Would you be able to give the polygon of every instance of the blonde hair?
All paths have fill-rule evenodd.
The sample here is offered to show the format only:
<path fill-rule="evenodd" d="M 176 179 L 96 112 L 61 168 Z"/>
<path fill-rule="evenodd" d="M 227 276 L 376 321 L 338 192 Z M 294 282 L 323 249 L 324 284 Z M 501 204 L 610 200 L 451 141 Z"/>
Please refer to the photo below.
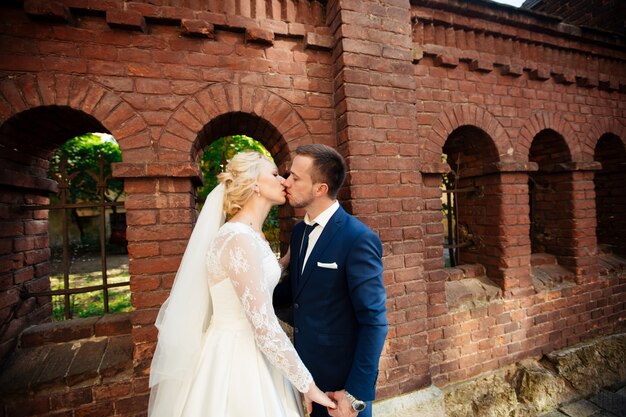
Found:
<path fill-rule="evenodd" d="M 217 176 L 218 182 L 225 184 L 224 210 L 230 217 L 238 212 L 255 191 L 254 187 L 257 183 L 260 172 L 261 162 L 265 160 L 273 164 L 273 162 L 266 156 L 260 153 L 252 151 L 248 151 L 238 153 L 229 161 L 224 171 Z"/>

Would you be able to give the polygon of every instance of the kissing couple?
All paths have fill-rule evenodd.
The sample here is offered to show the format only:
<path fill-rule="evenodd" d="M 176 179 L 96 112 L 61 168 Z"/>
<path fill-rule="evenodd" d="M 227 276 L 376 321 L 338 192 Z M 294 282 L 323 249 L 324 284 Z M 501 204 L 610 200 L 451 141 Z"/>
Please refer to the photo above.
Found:
<path fill-rule="evenodd" d="M 383 280 L 382 243 L 373 231 L 342 208 L 336 198 L 346 176 L 346 165 L 341 155 L 328 145 L 310 144 L 296 148 L 288 179 L 283 178 L 272 160 L 257 152 L 242 152 L 235 155 L 218 178 L 220 184 L 209 194 L 188 243 L 169 297 L 162 306 L 156 321 L 159 336 L 151 367 L 149 417 L 278 417 L 329 416 L 340 417 L 371 416 L 380 356 L 387 333 L 386 296 Z M 294 227 L 287 254 L 278 261 L 261 230 L 271 207 L 287 203 L 306 212 L 305 219 Z M 284 332 L 273 307 L 292 306 L 294 345 Z M 281 281 L 282 270 L 289 271 Z"/>

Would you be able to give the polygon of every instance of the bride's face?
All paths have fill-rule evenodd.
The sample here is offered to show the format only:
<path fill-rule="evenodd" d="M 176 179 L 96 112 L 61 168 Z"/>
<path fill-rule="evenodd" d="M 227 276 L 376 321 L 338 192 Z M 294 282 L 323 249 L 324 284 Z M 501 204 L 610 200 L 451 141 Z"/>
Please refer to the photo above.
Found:
<path fill-rule="evenodd" d="M 285 179 L 279 175 L 277 167 L 272 163 L 266 160 L 262 160 L 259 175 L 257 182 L 259 187 L 260 195 L 270 201 L 274 205 L 283 205 L 286 201 L 286 194 L 284 185 Z"/>

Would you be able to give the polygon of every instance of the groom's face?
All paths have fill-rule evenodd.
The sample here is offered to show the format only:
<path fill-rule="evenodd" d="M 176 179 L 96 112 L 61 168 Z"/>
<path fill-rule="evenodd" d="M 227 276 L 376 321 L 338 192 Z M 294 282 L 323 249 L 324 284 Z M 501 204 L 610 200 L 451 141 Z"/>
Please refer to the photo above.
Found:
<path fill-rule="evenodd" d="M 305 208 L 311 204 L 316 196 L 314 190 L 315 185 L 312 180 L 311 171 L 313 168 L 313 158 L 301 155 L 296 155 L 292 164 L 289 177 L 285 181 L 284 185 L 287 192 L 287 198 L 290 205 L 295 208 Z"/>

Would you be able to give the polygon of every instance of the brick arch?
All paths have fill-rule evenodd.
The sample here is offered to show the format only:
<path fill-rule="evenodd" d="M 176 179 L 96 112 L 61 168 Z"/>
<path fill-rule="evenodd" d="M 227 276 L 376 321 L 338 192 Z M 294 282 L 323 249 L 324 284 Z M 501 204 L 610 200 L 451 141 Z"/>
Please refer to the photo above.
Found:
<path fill-rule="evenodd" d="M 535 112 L 526 122 L 519 131 L 519 139 L 515 146 L 515 154 L 523 158 L 523 162 L 527 162 L 529 158 L 530 148 L 535 137 L 539 133 L 544 130 L 549 129 L 553 130 L 563 137 L 572 159 L 572 161 L 581 161 L 582 156 L 580 143 L 576 134 L 571 127 L 570 123 L 565 120 L 560 114 L 549 112 Z"/>
<path fill-rule="evenodd" d="M 222 83 L 218 83 L 210 86 L 183 102 L 174 113 L 166 125 L 159 143 L 160 148 L 174 149 L 185 153 L 185 158 L 195 159 L 200 149 L 204 147 L 207 143 L 202 143 L 203 129 L 213 120 L 226 114 L 243 113 L 257 118 L 281 135 L 285 145 L 291 143 L 309 134 L 308 127 L 296 110 L 290 103 L 278 95 L 266 89 L 247 85 L 238 85 Z M 280 145 L 276 143 L 263 143 L 275 155 L 281 152 Z M 275 134 L 270 137 L 270 141 L 277 141 Z"/>
<path fill-rule="evenodd" d="M 500 158 L 507 155 L 510 155 L 513 148 L 506 132 L 494 116 L 486 110 L 478 106 L 468 104 L 451 106 L 444 110 L 433 123 L 431 132 L 426 141 L 423 158 L 426 163 L 437 163 L 441 161 L 441 152 L 443 147 L 451 133 L 456 129 L 462 126 L 470 125 L 481 129 L 488 135 L 493 142 Z"/>
<path fill-rule="evenodd" d="M 41 106 L 66 106 L 83 112 L 95 118 L 113 135 L 121 148 L 123 158 L 125 150 L 149 146 L 150 140 L 146 122 L 131 106 L 116 94 L 99 84 L 85 78 L 66 75 L 37 74 L 33 75 L 29 74 L 14 78 L 6 78 L 0 81 L 0 125 L 4 124 L 7 120 L 21 112 Z"/>
<path fill-rule="evenodd" d="M 596 147 L 599 140 L 604 134 L 611 133 L 619 137 L 626 148 L 626 126 L 612 118 L 600 118 L 591 123 L 582 146 L 582 151 L 587 161 L 593 161 Z"/>
<path fill-rule="evenodd" d="M 50 203 L 49 195 L 57 191 L 57 182 L 47 178 L 48 159 L 53 151 L 66 141 L 77 135 L 105 129 L 115 136 L 122 150 L 123 158 L 128 156 L 125 151 L 133 148 L 137 138 L 148 131 L 146 122 L 120 97 L 100 85 L 82 77 L 47 74 L 27 74 L 0 79 L 0 141 L 3 145 L 14 144 L 0 151 L 0 222 L 9 233 L 3 233 L 0 242 L 1 247 L 10 249 L 12 262 L 3 262 L 0 266 L 0 275 L 7 278 L 0 285 L 0 295 L 6 308 L 20 315 L 9 315 L 11 332 L 0 335 L 0 357 L 10 353 L 20 334 L 27 327 L 48 321 L 52 313 L 52 307 L 49 296 L 36 296 L 32 294 L 50 290 L 50 262 L 51 256 L 48 219 L 48 213 L 32 207 Z M 15 211 L 6 209 L 15 204 Z"/>

